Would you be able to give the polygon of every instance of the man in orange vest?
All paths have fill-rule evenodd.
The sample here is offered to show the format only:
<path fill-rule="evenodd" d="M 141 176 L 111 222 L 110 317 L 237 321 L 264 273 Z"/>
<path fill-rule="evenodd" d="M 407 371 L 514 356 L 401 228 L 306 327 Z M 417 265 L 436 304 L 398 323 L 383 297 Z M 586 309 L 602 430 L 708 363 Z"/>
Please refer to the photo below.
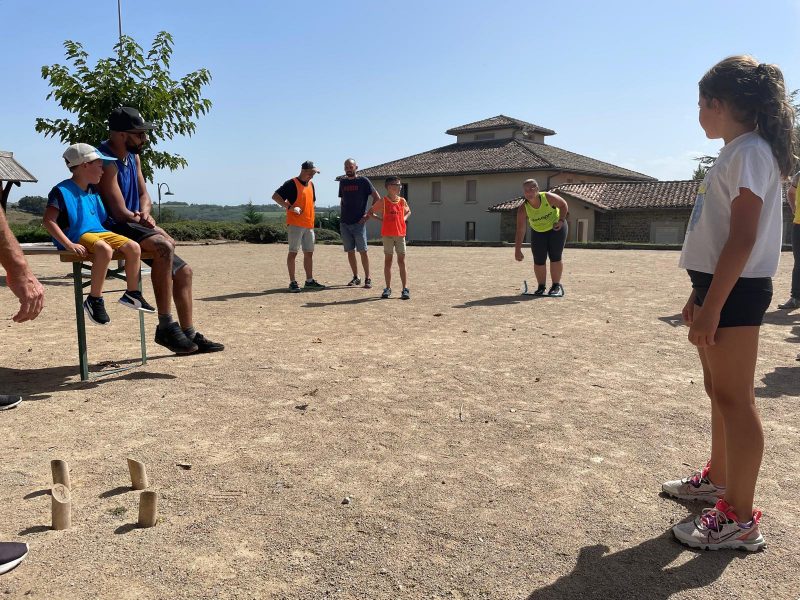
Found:
<path fill-rule="evenodd" d="M 315 174 L 321 172 L 315 166 L 313 161 L 306 161 L 302 163 L 299 176 L 286 181 L 272 196 L 273 200 L 286 209 L 289 250 L 287 258 L 287 264 L 290 280 L 289 291 L 294 292 L 302 291 L 295 278 L 295 260 L 298 252 L 302 247 L 304 269 L 306 274 L 305 289 L 321 289 L 325 288 L 313 278 L 313 255 L 315 239 L 314 230 L 315 218 L 314 207 L 316 198 L 314 185 L 311 181 Z"/>

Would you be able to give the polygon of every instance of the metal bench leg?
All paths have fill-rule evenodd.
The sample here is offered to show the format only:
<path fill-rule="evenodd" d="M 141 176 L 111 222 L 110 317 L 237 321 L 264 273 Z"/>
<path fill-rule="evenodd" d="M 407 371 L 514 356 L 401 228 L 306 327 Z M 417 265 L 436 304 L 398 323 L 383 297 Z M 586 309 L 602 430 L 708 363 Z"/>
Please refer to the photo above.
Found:
<path fill-rule="evenodd" d="M 89 378 L 88 367 L 88 360 L 83 303 L 82 263 L 76 262 L 73 265 L 73 283 L 75 299 L 76 320 L 79 351 L 79 360 L 81 379 L 85 381 Z"/>

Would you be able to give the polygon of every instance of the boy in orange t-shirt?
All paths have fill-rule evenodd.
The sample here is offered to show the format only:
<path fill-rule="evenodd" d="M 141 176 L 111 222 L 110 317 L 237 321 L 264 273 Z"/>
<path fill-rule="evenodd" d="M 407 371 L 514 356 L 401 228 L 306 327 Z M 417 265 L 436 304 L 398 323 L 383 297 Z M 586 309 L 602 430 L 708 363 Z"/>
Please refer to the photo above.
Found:
<path fill-rule="evenodd" d="M 411 212 L 406 199 L 398 195 L 402 187 L 399 177 L 390 177 L 385 180 L 385 185 L 388 194 L 380 201 L 373 204 L 370 215 L 382 220 L 381 232 L 384 248 L 385 258 L 384 271 L 386 286 L 381 296 L 383 299 L 391 297 L 391 270 L 393 259 L 393 251 L 397 252 L 402 289 L 401 299 L 410 299 L 410 293 L 407 283 L 407 274 L 405 258 L 406 250 L 406 222 Z"/>

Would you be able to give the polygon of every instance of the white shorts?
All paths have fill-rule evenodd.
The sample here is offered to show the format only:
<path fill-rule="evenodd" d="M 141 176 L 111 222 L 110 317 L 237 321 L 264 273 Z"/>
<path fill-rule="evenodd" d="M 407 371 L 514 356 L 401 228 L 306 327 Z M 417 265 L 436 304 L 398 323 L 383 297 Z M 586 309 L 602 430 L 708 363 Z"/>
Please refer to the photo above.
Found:
<path fill-rule="evenodd" d="M 313 228 L 307 228 L 294 225 L 287 225 L 288 235 L 289 252 L 296 253 L 302 248 L 303 252 L 313 252 L 315 243 L 315 236 Z"/>

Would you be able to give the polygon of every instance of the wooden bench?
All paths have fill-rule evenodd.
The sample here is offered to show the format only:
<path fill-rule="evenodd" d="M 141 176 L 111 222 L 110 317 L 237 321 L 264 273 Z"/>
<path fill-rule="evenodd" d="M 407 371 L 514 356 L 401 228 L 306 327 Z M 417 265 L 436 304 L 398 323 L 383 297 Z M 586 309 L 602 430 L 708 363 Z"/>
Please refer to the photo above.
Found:
<path fill-rule="evenodd" d="M 83 274 L 91 271 L 92 254 L 82 257 L 70 252 L 60 250 L 50 243 L 22 243 L 21 246 L 25 255 L 58 255 L 62 263 L 72 263 L 72 279 L 74 291 L 76 320 L 81 381 L 90 379 L 89 370 L 85 321 L 83 305 L 84 288 L 91 285 L 91 281 L 83 282 Z M 147 360 L 144 314 L 139 310 L 139 327 L 141 350 L 141 362 L 131 366 L 102 371 L 93 376 L 98 377 L 128 370 L 146 364 Z M 107 277 L 126 281 L 123 263 L 124 257 L 120 252 L 115 252 L 111 260 L 118 260 L 117 268 L 109 268 Z M 150 259 L 154 257 L 152 253 L 142 252 L 141 259 Z M 142 291 L 141 271 L 138 290 Z"/>

